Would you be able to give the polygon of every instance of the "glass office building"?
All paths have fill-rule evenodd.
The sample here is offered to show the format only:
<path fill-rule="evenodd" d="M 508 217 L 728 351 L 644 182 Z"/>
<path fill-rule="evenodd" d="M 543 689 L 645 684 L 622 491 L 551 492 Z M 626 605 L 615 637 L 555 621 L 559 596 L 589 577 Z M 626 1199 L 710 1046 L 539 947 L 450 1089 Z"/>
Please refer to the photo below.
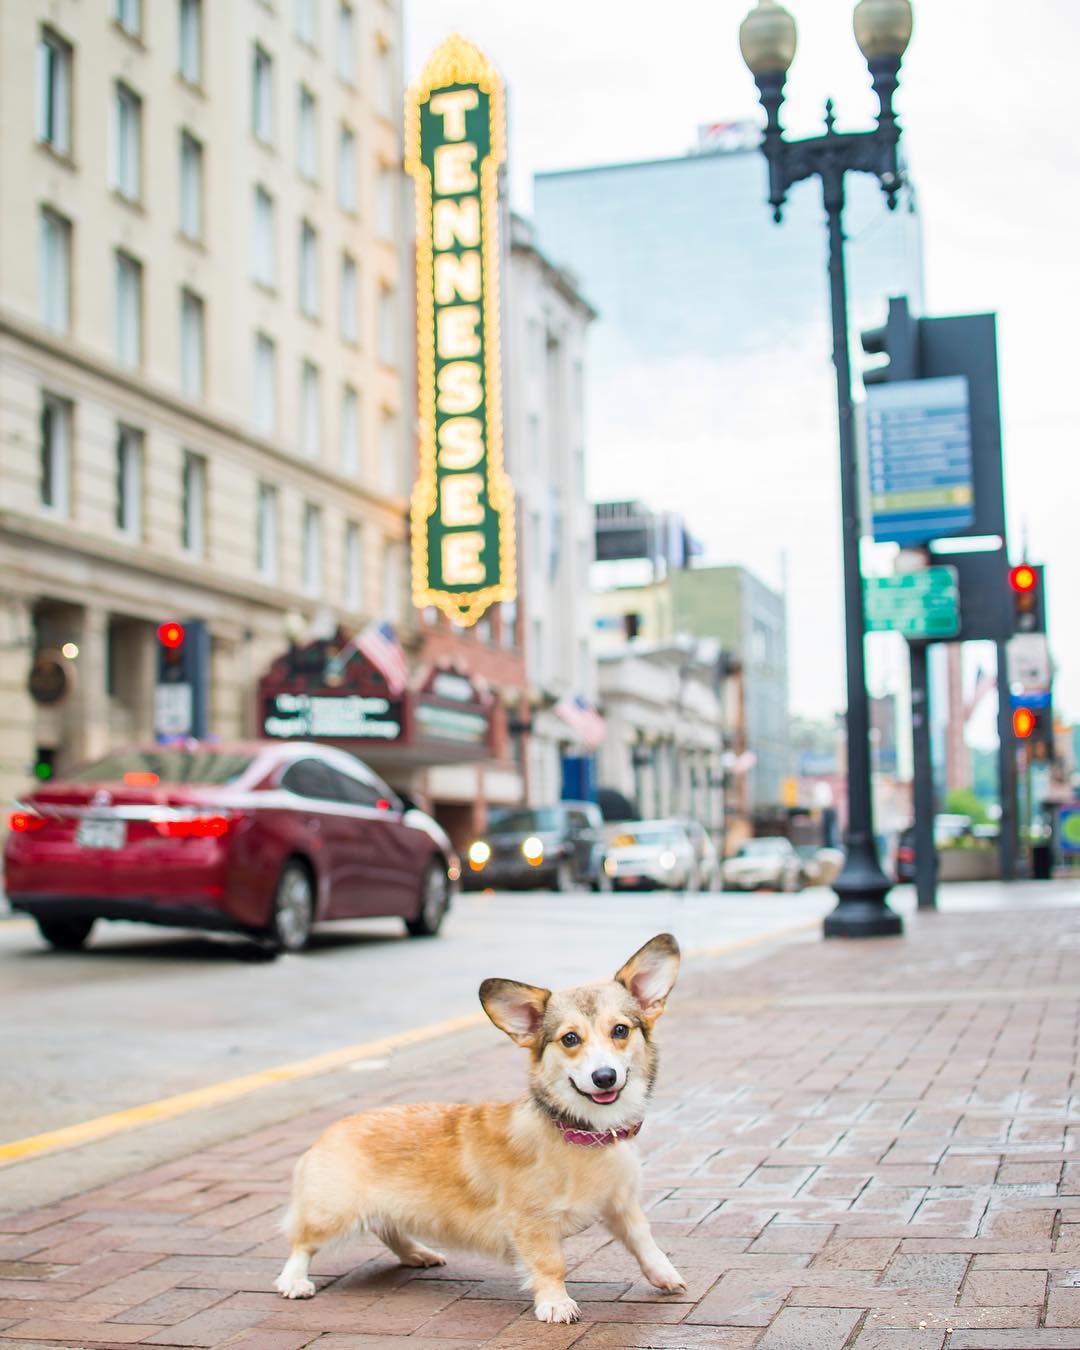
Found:
<path fill-rule="evenodd" d="M 827 228 L 818 178 L 794 186 L 779 225 L 772 220 L 765 163 L 754 127 L 743 127 L 732 148 L 703 148 L 680 158 L 543 173 L 535 177 L 535 223 L 544 251 L 570 269 L 599 315 L 590 331 L 587 431 L 590 449 L 590 494 L 597 500 L 639 498 L 657 510 L 675 510 L 703 543 L 708 562 L 742 563 L 774 585 L 787 578 L 792 684 L 808 713 L 842 706 L 843 680 L 836 405 L 827 272 Z M 888 296 L 907 294 L 916 313 L 922 309 L 921 227 L 913 190 L 907 188 L 891 213 L 875 177 L 849 174 L 845 217 L 852 358 L 859 368 L 859 330 L 885 322 Z"/>

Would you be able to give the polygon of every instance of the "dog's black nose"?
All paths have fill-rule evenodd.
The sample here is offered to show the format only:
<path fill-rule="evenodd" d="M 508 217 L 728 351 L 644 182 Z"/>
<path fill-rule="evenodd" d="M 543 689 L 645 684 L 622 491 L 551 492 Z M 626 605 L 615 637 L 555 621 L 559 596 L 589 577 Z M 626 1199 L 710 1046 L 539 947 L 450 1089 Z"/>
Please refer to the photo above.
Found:
<path fill-rule="evenodd" d="M 603 1090 L 607 1090 L 613 1087 L 616 1081 L 617 1075 L 615 1070 L 611 1068 L 601 1068 L 592 1072 L 592 1079 L 597 1088 Z"/>

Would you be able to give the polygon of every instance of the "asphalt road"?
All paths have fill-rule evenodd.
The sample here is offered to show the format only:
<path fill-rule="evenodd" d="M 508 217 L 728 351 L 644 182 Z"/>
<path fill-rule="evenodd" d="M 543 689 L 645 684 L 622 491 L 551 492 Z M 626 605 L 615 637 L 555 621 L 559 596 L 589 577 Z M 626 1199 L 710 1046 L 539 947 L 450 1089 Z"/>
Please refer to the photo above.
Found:
<path fill-rule="evenodd" d="M 687 951 L 725 945 L 753 935 L 786 931 L 829 910 L 836 899 L 829 890 L 811 890 L 798 895 L 564 895 L 525 893 L 460 896 L 438 939 L 407 939 L 396 920 L 376 920 L 329 925 L 319 932 L 307 953 L 268 960 L 246 941 L 124 924 L 99 924 L 85 952 L 60 954 L 45 948 L 30 920 L 0 920 L 0 1144 L 326 1051 L 476 1011 L 478 983 L 486 976 L 504 976 L 553 987 L 604 977 L 657 931 L 673 931 Z"/>

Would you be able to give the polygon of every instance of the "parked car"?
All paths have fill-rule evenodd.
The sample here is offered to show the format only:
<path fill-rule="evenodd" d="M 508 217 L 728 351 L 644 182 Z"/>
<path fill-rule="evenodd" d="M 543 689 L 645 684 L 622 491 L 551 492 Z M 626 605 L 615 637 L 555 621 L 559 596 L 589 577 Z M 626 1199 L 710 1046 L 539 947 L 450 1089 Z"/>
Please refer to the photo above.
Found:
<path fill-rule="evenodd" d="M 842 849 L 831 846 L 817 846 L 809 845 L 804 848 L 798 848 L 805 884 L 813 886 L 830 885 L 841 872 L 845 859 L 845 855 Z"/>
<path fill-rule="evenodd" d="M 673 820 L 624 822 L 609 831 L 604 867 L 615 889 L 646 888 L 651 889 L 696 890 L 698 886 L 699 865 L 696 853 L 684 822 Z"/>
<path fill-rule="evenodd" d="M 724 888 L 734 890 L 749 890 L 767 888 L 790 892 L 801 889 L 803 882 L 802 864 L 791 842 L 783 836 L 751 838 L 723 865 Z"/>
<path fill-rule="evenodd" d="M 610 884 L 603 867 L 602 817 L 599 808 L 592 802 L 563 801 L 553 805 L 535 808 L 519 808 L 493 813 L 484 836 L 469 843 L 462 879 L 465 888 L 551 888 L 562 893 L 583 886 L 607 890 Z"/>
<path fill-rule="evenodd" d="M 329 919 L 398 915 L 414 937 L 438 932 L 460 869 L 448 837 L 432 818 L 408 806 L 364 764 L 345 752 L 315 744 L 242 743 L 218 746 L 190 743 L 118 750 L 39 787 L 12 810 L 3 864 L 10 905 L 34 917 L 46 941 L 64 950 L 82 947 L 97 919 L 117 919 L 249 933 L 287 952 L 305 947 L 314 923 Z"/>

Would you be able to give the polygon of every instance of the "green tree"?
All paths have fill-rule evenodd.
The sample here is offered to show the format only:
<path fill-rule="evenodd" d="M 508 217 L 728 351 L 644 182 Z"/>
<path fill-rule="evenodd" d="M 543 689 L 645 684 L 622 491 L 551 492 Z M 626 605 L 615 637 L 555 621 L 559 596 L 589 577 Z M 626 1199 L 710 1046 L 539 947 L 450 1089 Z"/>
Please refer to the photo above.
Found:
<path fill-rule="evenodd" d="M 966 788 L 958 788 L 950 791 L 946 798 L 945 809 L 948 814 L 967 816 L 971 819 L 972 823 L 977 825 L 988 823 L 989 818 L 986 806 L 982 800 L 973 790 Z"/>

